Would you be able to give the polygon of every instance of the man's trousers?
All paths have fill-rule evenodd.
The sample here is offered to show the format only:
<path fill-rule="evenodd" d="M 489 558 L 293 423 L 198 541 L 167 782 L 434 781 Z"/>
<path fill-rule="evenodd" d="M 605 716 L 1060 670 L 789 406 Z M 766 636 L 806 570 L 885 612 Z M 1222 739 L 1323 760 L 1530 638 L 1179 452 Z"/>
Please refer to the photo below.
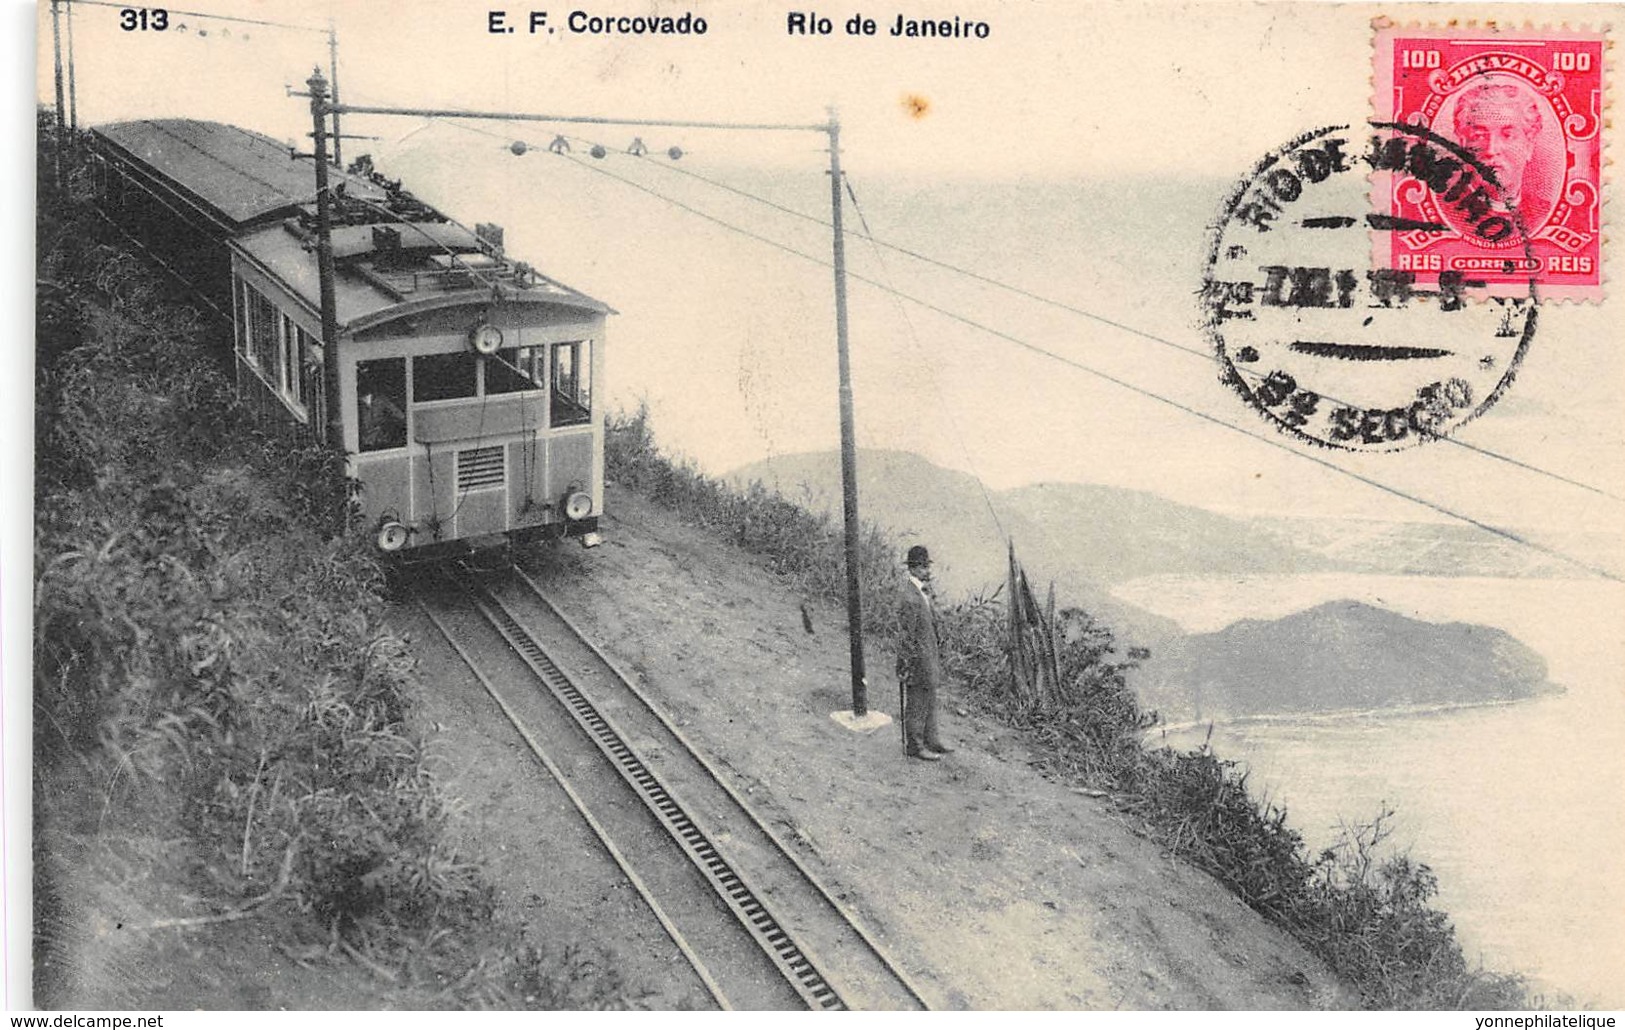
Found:
<path fill-rule="evenodd" d="M 904 678 L 905 699 L 904 728 L 905 746 L 907 750 L 914 751 L 928 745 L 933 747 L 940 743 L 937 708 L 936 688 L 928 683 L 917 683 L 911 678 Z"/>

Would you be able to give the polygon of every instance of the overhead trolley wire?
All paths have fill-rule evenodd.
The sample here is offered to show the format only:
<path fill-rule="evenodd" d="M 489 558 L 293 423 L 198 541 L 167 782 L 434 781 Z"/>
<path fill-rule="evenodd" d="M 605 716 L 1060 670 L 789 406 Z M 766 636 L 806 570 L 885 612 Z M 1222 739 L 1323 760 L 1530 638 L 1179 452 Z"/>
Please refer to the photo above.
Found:
<path fill-rule="evenodd" d="M 916 250 L 869 235 L 865 237 L 875 245 L 1014 294 L 1079 316 L 1160 345 L 1206 360 L 1214 358 L 1211 352 L 1177 342 L 1074 305 L 936 258 Z M 1484 456 L 1613 500 L 1625 502 L 1624 497 L 1591 484 L 1524 461 L 1515 457 L 1447 435 L 1433 433 L 1422 427 L 1421 432 L 1434 439 L 1443 441 Z M 660 169 L 689 177 L 718 189 L 737 195 L 798 218 L 829 228 L 831 223 L 819 216 L 807 213 L 674 164 L 652 161 Z M 1266 374 L 1250 368 L 1237 367 L 1236 372 L 1259 381 L 1265 379 Z M 1324 395 L 1327 401 L 1348 406 L 1353 406 L 1335 397 Z"/>
<path fill-rule="evenodd" d="M 890 293 L 948 318 L 1198 418 L 1350 478 L 1381 491 L 1611 581 L 1625 582 L 1624 576 L 1508 530 L 1346 468 L 1334 462 L 1254 432 L 1069 357 L 892 287 L 866 276 L 848 271 L 849 276 L 874 288 Z M 833 267 L 832 263 L 725 220 L 587 160 L 568 153 L 561 155 L 575 164 L 625 184 L 723 228 L 824 267 Z"/>
<path fill-rule="evenodd" d="M 926 358 L 924 349 L 919 342 L 916 328 L 898 292 L 882 253 L 873 235 L 849 178 L 843 176 L 843 185 L 864 230 L 864 236 L 875 248 L 877 263 L 907 328 L 910 345 L 916 354 Z M 985 483 L 971 458 L 957 419 L 950 418 L 949 423 L 961 453 L 975 479 L 984 502 L 995 525 L 1006 540 L 1011 538 L 998 513 Z"/>
<path fill-rule="evenodd" d="M 216 13 L 166 8 L 167 14 L 204 18 L 219 21 L 279 28 L 323 34 L 329 32 L 326 28 L 269 20 L 226 15 Z M 71 0 L 70 7 L 84 5 L 123 9 L 131 8 L 132 4 L 109 2 L 105 0 Z"/>
<path fill-rule="evenodd" d="M 1214 357 L 1209 351 L 1180 343 L 1074 305 L 936 258 L 916 250 L 875 237 L 864 221 L 864 234 L 847 229 L 846 234 L 867 239 L 874 245 L 1014 294 L 1079 316 L 1160 345 L 1209 361 Z M 1510 455 L 1448 435 L 1440 435 L 1421 427 L 1420 432 L 1429 437 L 1552 480 L 1616 501 L 1625 502 L 1624 497 L 1594 485 L 1530 463 Z M 672 163 L 655 161 L 650 163 L 663 170 L 691 178 L 710 186 L 828 229 L 833 225 L 821 216 L 808 213 Z M 508 136 L 453 120 L 454 127 L 496 139 L 509 140 Z M 1242 376 L 1262 381 L 1267 375 L 1254 369 L 1237 366 L 1234 370 Z M 565 137 L 581 143 L 600 146 L 608 154 L 617 152 L 592 140 L 576 137 Z M 1355 407 L 1347 402 L 1326 394 L 1325 399 L 1336 404 Z"/>
<path fill-rule="evenodd" d="M 1069 357 L 849 270 L 849 277 L 930 310 L 945 317 L 1208 422 L 1333 471 L 1378 490 L 1611 581 L 1625 582 L 1625 576 L 1499 527 L 1385 483 L 1278 440 L 1271 439 Z M 559 155 L 582 167 L 622 183 L 727 230 L 829 269 L 833 263 L 721 218 L 567 151 Z M 1161 344 L 1192 353 L 1203 353 L 1154 335 L 1031 293 L 1031 298 L 1063 308 Z M 1443 437 L 1470 449 L 1617 500 L 1605 491 L 1476 447 Z M 878 240 L 881 245 L 1006 289 L 1027 293 L 1002 282 Z M 501 139 L 509 138 L 453 120 L 458 128 Z M 777 207 L 781 206 L 733 187 L 724 188 Z M 820 218 L 784 208 L 791 213 L 830 227 Z"/>

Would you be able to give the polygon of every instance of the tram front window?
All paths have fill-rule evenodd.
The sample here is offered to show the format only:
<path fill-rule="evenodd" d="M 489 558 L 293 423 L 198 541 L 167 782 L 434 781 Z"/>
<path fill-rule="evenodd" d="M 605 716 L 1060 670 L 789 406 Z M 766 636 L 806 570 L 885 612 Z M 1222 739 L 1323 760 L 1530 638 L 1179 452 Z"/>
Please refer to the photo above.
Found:
<path fill-rule="evenodd" d="M 591 341 L 574 341 L 553 346 L 551 377 L 552 381 L 551 420 L 554 426 L 571 425 L 585 423 L 591 420 Z"/>
<path fill-rule="evenodd" d="M 413 358 L 413 397 L 415 403 L 472 398 L 477 395 L 477 357 L 469 351 L 455 353 L 426 355 Z"/>
<path fill-rule="evenodd" d="M 405 358 L 389 358 L 358 362 L 357 368 L 358 449 L 363 452 L 391 449 L 405 446 L 407 432 Z"/>
<path fill-rule="evenodd" d="M 533 347 L 503 349 L 485 360 L 485 394 L 492 395 L 539 390 L 541 369 L 534 368 Z"/>

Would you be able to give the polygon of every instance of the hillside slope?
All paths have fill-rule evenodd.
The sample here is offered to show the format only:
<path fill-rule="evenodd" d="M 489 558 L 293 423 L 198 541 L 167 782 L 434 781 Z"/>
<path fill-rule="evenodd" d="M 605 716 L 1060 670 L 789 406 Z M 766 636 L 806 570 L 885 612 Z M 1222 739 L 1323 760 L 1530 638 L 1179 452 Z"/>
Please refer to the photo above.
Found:
<path fill-rule="evenodd" d="M 1031 771 L 1028 754 L 1007 729 L 959 712 L 952 692 L 944 700 L 945 733 L 960 749 L 935 766 L 904 759 L 894 726 L 868 736 L 853 735 L 830 721 L 830 712 L 851 706 L 841 612 L 814 605 L 812 634 L 803 629 L 799 598 L 750 557 L 623 490 L 610 489 L 604 546 L 591 553 L 562 547 L 543 561 L 544 583 L 608 652 L 639 679 L 788 839 L 801 842 L 803 858 L 857 911 L 921 985 L 934 1007 L 983 1009 L 1104 1008 L 1342 1008 L 1358 1003 L 1315 959 L 1213 881 L 1128 830 L 1108 801 L 1081 796 Z M 481 828 L 500 826 L 514 805 L 513 784 L 531 777 L 519 748 L 464 749 L 453 745 L 448 724 L 443 785 L 465 799 L 465 838 L 474 848 L 495 846 Z M 529 847 L 495 854 L 500 905 L 523 908 L 529 884 L 546 883 L 553 897 L 574 899 L 572 919 L 591 926 L 598 888 L 577 892 L 565 878 L 569 868 Z M 871 707 L 896 712 L 890 655 L 876 650 L 868 655 Z M 626 953 L 653 956 L 626 971 L 632 981 L 661 982 L 659 952 L 639 940 Z M 450 706 L 459 690 L 448 666 L 442 693 Z"/>

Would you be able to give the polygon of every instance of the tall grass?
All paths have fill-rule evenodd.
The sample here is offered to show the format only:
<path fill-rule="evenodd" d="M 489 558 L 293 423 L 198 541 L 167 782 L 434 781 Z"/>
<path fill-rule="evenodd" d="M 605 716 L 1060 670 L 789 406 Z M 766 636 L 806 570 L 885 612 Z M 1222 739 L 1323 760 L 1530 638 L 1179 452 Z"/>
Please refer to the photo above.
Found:
<path fill-rule="evenodd" d="M 238 404 L 216 354 L 230 345 L 139 261 L 133 260 L 90 213 L 75 175 L 63 193 L 43 184 L 40 211 L 36 488 L 35 751 L 40 775 L 88 775 L 100 797 L 99 840 L 178 839 L 184 843 L 164 872 L 199 902 L 171 917 L 223 924 L 252 921 L 293 956 L 349 955 L 385 980 L 435 989 L 411 1005 L 597 1007 L 625 1002 L 624 984 L 598 964 L 553 944 L 533 945 L 495 913 L 495 896 L 478 868 L 449 844 L 446 800 L 431 774 L 411 716 L 419 687 L 410 648 L 386 623 L 382 571 L 344 519 L 350 488 L 336 454 L 295 446 Z M 42 813 L 58 845 L 67 831 Z"/>
<path fill-rule="evenodd" d="M 1383 851 L 1390 812 L 1348 827 L 1338 844 L 1312 856 L 1282 809 L 1252 794 L 1245 769 L 1203 747 L 1189 751 L 1145 747 L 1145 732 L 1159 721 L 1156 712 L 1143 710 L 1127 681 L 1127 673 L 1150 655 L 1143 648 L 1123 648 L 1108 627 L 1080 608 L 1065 608 L 1057 616 L 1061 682 L 1054 698 L 1022 698 L 1012 692 L 1004 602 L 983 594 L 940 610 L 944 667 L 968 703 L 1020 731 L 1042 757 L 1051 776 L 1106 792 L 1153 840 L 1212 875 L 1247 904 L 1319 955 L 1372 1008 L 1508 1009 L 1530 1005 L 1522 979 L 1468 966 L 1447 915 L 1432 907 L 1438 882 L 1426 865 Z M 797 589 L 838 603 L 845 601 L 841 528 L 757 483 L 739 491 L 659 452 L 645 408 L 611 419 L 607 436 L 607 474 L 701 526 L 713 529 L 763 557 Z M 880 529 L 865 526 L 861 556 L 865 626 L 884 639 L 896 633 L 894 598 L 900 571 L 897 549 Z"/>

